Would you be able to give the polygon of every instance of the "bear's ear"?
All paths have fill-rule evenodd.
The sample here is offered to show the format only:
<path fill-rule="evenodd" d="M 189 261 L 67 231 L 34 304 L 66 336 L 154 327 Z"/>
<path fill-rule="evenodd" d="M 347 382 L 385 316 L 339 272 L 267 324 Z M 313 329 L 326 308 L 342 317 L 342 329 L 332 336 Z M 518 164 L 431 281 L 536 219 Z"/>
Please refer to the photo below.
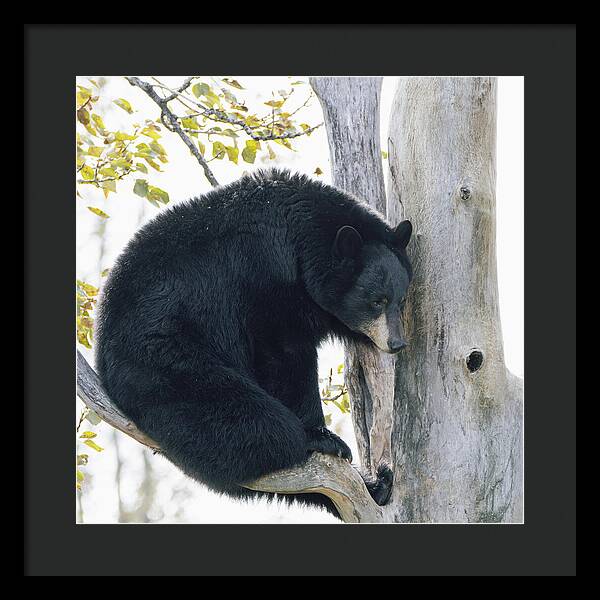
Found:
<path fill-rule="evenodd" d="M 409 242 L 413 231 L 412 225 L 410 221 L 404 219 L 394 230 L 394 241 L 396 246 L 402 249 L 405 249 Z"/>
<path fill-rule="evenodd" d="M 338 258 L 355 258 L 361 251 L 363 244 L 362 238 L 359 232 L 351 226 L 342 226 L 337 232 L 333 246 L 332 253 Z"/>

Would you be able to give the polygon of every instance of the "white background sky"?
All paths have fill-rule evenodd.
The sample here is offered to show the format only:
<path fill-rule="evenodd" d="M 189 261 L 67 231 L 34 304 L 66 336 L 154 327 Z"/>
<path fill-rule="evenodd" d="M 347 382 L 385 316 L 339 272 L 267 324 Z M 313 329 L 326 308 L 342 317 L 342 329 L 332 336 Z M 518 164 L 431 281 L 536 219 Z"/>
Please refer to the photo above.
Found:
<path fill-rule="evenodd" d="M 523 377 L 523 326 L 524 158 L 524 81 L 522 77 L 498 77 L 497 171 L 497 250 L 499 294 L 506 363 L 509 369 Z M 161 457 L 151 457 L 156 483 L 156 498 L 153 509 L 156 522 L 231 523 L 251 522 L 280 523 L 336 522 L 332 517 L 318 511 L 298 508 L 289 509 L 258 502 L 245 506 L 214 494 L 188 479 Z M 118 194 L 111 194 L 107 200 L 90 186 L 77 201 L 77 277 L 97 285 L 101 283 L 100 271 L 110 266 L 136 229 L 156 214 L 155 208 L 132 192 L 133 181 L 119 183 Z M 122 499 L 129 507 L 135 505 L 137 491 L 142 475 L 144 448 L 102 423 L 96 428 L 98 443 L 106 449 L 98 454 L 91 452 L 82 504 L 85 522 L 116 523 L 118 504 L 115 488 L 116 452 L 113 439 L 117 436 L 122 460 Z M 325 127 L 321 127 L 309 137 L 304 136 L 294 141 L 295 152 L 273 144 L 278 155 L 277 162 L 248 164 L 241 161 L 237 167 L 227 160 L 211 162 L 211 167 L 220 183 L 236 180 L 244 171 L 275 164 L 312 175 L 317 166 L 323 171 L 322 180 L 329 183 L 331 176 Z M 170 158 L 164 173 L 151 172 L 147 177 L 150 183 L 168 191 L 173 204 L 210 189 L 197 163 L 177 136 L 166 131 L 161 141 Z M 109 130 L 125 128 L 140 118 L 157 118 L 158 108 L 141 90 L 132 87 L 122 78 L 111 76 L 101 94 L 110 100 L 122 97 L 128 99 L 137 112 L 130 116 L 109 102 L 96 105 Z M 295 77 L 238 77 L 246 90 L 235 94 L 246 99 L 251 110 L 261 111 L 272 90 L 289 89 L 290 82 L 308 78 Z M 386 77 L 382 88 L 381 111 L 382 150 L 385 148 L 388 117 L 397 78 Z M 347 441 L 357 456 L 350 420 L 333 407 L 331 411 L 334 429 Z M 320 351 L 320 372 L 324 374 L 343 360 L 341 347 L 330 344 Z M 314 98 L 302 111 L 302 121 L 312 125 L 322 122 L 322 113 L 318 100 Z M 295 87 L 288 109 L 303 104 L 309 92 L 309 85 Z M 88 210 L 86 206 L 96 206 L 108 213 L 111 217 L 104 222 Z M 182 77 L 156 77 L 170 86 L 177 86 Z M 85 78 L 78 78 L 79 83 L 89 86 Z M 89 361 L 93 360 L 92 353 L 84 352 Z M 101 239 L 98 228 L 103 226 L 105 230 Z"/>

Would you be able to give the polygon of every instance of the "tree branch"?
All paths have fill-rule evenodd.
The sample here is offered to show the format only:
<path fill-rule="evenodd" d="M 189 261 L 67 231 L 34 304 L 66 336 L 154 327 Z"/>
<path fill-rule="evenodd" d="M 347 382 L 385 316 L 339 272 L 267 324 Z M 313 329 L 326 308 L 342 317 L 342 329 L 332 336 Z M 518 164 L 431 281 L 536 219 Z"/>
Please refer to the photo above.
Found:
<path fill-rule="evenodd" d="M 243 484 L 246 488 L 257 491 L 285 494 L 320 493 L 330 498 L 338 510 L 343 521 L 351 523 L 371 523 L 383 521 L 383 511 L 372 499 L 359 473 L 346 461 L 336 457 L 315 453 L 301 466 L 287 469 L 268 474 L 255 481 Z M 98 376 L 78 350 L 77 355 L 77 394 L 87 407 L 95 411 L 105 422 L 126 434 L 156 452 L 160 452 L 160 445 L 140 431 L 131 420 L 121 413 L 109 399 L 101 384 Z"/>
<path fill-rule="evenodd" d="M 195 108 L 201 111 L 187 114 L 184 118 L 192 118 L 197 116 L 201 116 L 216 122 L 239 126 L 250 138 L 256 141 L 265 141 L 291 139 L 309 134 L 324 124 L 322 123 L 295 133 L 274 134 L 273 128 L 275 121 L 271 121 L 271 134 L 256 134 L 253 130 L 267 127 L 264 123 L 265 117 L 261 118 L 259 124 L 255 125 L 248 125 L 245 120 L 236 118 L 219 109 L 207 108 L 197 101 L 182 93 L 186 91 L 194 77 L 189 77 L 178 89 L 174 90 L 163 84 L 153 77 L 156 82 L 155 86 L 163 88 L 171 94 L 160 101 L 166 105 L 173 99 L 178 99 L 186 108 L 190 109 L 189 104 L 193 104 Z M 312 96 L 312 91 L 305 102 L 291 113 L 288 118 L 292 116 L 307 105 Z M 190 130 L 200 133 L 202 130 Z M 153 88 L 152 84 L 144 84 Z M 190 131 L 189 129 L 181 128 L 185 131 Z M 128 80 L 138 78 L 127 78 Z M 139 84 L 135 84 L 130 81 L 134 86 Z"/>
<path fill-rule="evenodd" d="M 162 98 L 158 95 L 151 84 L 143 81 L 136 77 L 126 77 L 127 81 L 133 86 L 137 86 L 149 96 L 161 109 L 161 117 L 164 123 L 166 118 L 170 126 L 170 129 L 179 135 L 179 136 L 189 149 L 202 168 L 206 177 L 213 187 L 217 187 L 219 184 L 204 158 L 194 143 L 184 132 L 177 118 L 168 107 L 168 102 L 171 97 Z"/>

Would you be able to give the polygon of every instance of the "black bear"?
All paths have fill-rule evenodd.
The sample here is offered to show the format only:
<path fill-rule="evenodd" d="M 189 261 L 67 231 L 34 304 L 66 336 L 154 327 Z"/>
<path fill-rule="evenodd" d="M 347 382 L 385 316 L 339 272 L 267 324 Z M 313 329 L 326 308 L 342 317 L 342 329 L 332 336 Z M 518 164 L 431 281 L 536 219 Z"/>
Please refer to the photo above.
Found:
<path fill-rule="evenodd" d="M 351 459 L 350 449 L 338 436 L 326 429 L 318 385 L 317 346 L 328 336 L 374 343 L 384 352 L 396 352 L 404 346 L 400 315 L 412 272 L 405 250 L 412 232 L 411 222 L 403 221 L 394 230 L 366 204 L 333 187 L 287 171 L 260 171 L 162 212 L 137 232 L 112 268 L 99 304 L 96 365 L 110 399 L 144 432 L 158 442 L 164 455 L 190 476 L 216 490 L 239 497 L 257 494 L 239 485 L 272 471 L 304 463 L 313 450 Z M 391 491 L 391 471 L 382 464 L 375 479 L 365 481 L 376 502 L 385 504 Z M 297 500 L 322 506 L 337 514 L 331 502 L 320 494 L 301 494 Z"/>

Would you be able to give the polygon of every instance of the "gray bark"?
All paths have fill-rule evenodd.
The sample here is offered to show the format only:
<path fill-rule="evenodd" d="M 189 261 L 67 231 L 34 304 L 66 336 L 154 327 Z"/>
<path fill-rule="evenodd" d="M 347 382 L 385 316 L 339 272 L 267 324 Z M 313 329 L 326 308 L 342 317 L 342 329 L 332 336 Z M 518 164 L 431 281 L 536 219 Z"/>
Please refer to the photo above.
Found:
<path fill-rule="evenodd" d="M 310 82 L 322 105 L 329 143 L 333 180 L 336 186 L 360 198 L 385 215 L 386 199 L 380 143 L 379 106 L 382 78 L 332 77 L 312 77 Z M 366 345 L 348 344 L 346 348 L 345 379 L 352 402 L 352 417 L 363 469 L 372 473 L 381 461 L 392 465 L 391 436 L 394 378 L 394 357 Z"/>
<path fill-rule="evenodd" d="M 382 209 L 383 181 L 379 148 L 378 120 L 379 80 L 367 78 L 313 78 L 311 82 L 322 103 L 329 140 L 334 183 L 380 209 L 392 225 L 408 217 L 416 230 L 408 251 L 416 270 L 404 317 L 409 347 L 395 362 L 395 377 L 390 374 L 389 356 L 373 354 L 367 357 L 365 348 L 348 348 L 347 364 L 353 416 L 363 465 L 371 469 L 390 451 L 396 479 L 391 501 L 384 509 L 384 520 L 394 522 L 519 522 L 523 519 L 522 482 L 522 382 L 507 372 L 504 362 L 498 304 L 495 237 L 495 167 L 496 81 L 492 78 L 401 78 L 394 100 L 389 133 L 389 196 Z"/>
<path fill-rule="evenodd" d="M 523 519 L 522 492 L 522 383 L 507 372 L 504 361 L 498 301 L 496 263 L 495 214 L 496 78 L 440 78 L 401 78 L 394 100 L 389 132 L 389 179 L 388 217 L 393 225 L 402 218 L 410 218 L 417 233 L 409 249 L 416 273 L 407 305 L 406 327 L 410 350 L 397 362 L 394 422 L 396 464 L 400 467 L 394 493 L 392 516 L 398 521 L 475 522 L 518 522 Z M 471 362 L 480 352 L 481 366 Z"/>

